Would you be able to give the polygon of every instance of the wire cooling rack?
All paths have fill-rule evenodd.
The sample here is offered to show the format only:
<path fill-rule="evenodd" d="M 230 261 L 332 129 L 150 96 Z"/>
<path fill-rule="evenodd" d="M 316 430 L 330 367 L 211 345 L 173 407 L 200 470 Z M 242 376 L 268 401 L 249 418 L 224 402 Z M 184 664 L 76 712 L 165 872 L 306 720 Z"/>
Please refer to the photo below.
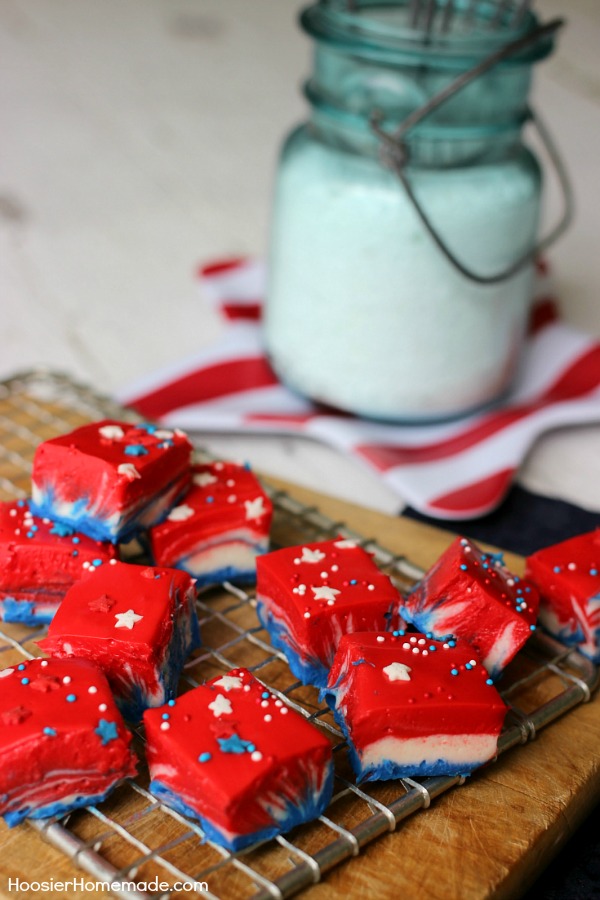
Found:
<path fill-rule="evenodd" d="M 180 689 L 186 690 L 233 667 L 245 665 L 274 692 L 329 735 L 334 745 L 336 780 L 332 804 L 317 821 L 235 855 L 205 840 L 200 826 L 160 804 L 148 791 L 148 773 L 142 762 L 140 774 L 117 789 L 107 801 L 63 817 L 29 824 L 93 878 L 111 885 L 112 893 L 125 899 L 195 895 L 230 900 L 287 898 L 318 882 L 330 870 L 357 855 L 373 840 L 395 829 L 398 823 L 428 806 L 435 798 L 462 782 L 460 777 L 435 777 L 356 785 L 346 759 L 343 738 L 328 709 L 319 705 L 317 692 L 294 679 L 281 652 L 273 649 L 256 617 L 254 593 L 228 584 L 201 593 L 197 604 L 204 646 L 187 662 Z M 0 495 L 5 499 L 28 496 L 32 455 L 38 443 L 93 419 L 113 417 L 134 421 L 139 417 L 64 376 L 47 372 L 30 372 L 0 384 Z M 538 731 L 575 706 L 589 699 L 599 680 L 596 668 L 584 657 L 537 633 L 504 674 L 501 693 L 511 708 L 499 744 L 500 753 L 533 739 Z M 368 550 L 401 589 L 408 589 L 423 573 L 404 556 L 396 555 L 281 491 L 268 488 L 275 510 L 272 537 L 274 546 L 291 545 L 340 536 L 354 539 Z M 16 663 L 20 658 L 40 655 L 35 642 L 43 637 L 46 629 L 4 624 L 0 631 L 0 668 Z M 143 761 L 143 732 L 135 733 L 136 750 Z M 159 890 L 148 891 L 145 886 L 163 882 Z"/>

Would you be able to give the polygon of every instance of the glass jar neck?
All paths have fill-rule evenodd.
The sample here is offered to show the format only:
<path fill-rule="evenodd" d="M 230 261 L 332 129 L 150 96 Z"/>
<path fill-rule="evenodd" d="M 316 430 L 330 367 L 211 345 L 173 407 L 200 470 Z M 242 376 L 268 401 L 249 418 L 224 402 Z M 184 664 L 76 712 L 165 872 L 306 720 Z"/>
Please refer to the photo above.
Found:
<path fill-rule="evenodd" d="M 313 72 L 304 90 L 313 108 L 313 126 L 324 138 L 340 142 L 359 152 L 372 152 L 378 148 L 369 124 L 375 113 L 387 132 L 393 132 L 395 127 L 447 87 L 456 78 L 517 37 L 521 37 L 537 27 L 537 19 L 530 13 L 522 17 L 518 28 L 511 28 L 499 21 L 496 28 L 489 27 L 492 11 L 504 8 L 494 0 L 482 0 L 474 6 L 471 0 L 457 1 L 451 26 L 443 34 L 430 29 L 426 34 L 408 26 L 412 0 L 354 0 L 351 12 L 347 0 L 323 0 L 303 12 L 302 25 L 316 40 Z M 520 128 L 527 117 L 532 63 L 551 52 L 553 37 L 545 37 L 490 69 L 447 99 L 410 132 L 409 139 L 413 158 L 427 156 L 431 148 L 426 145 L 455 141 L 458 159 L 463 156 L 458 147 L 500 141 L 509 143 L 518 140 Z M 467 18 L 475 10 L 475 18 L 467 29 Z"/>

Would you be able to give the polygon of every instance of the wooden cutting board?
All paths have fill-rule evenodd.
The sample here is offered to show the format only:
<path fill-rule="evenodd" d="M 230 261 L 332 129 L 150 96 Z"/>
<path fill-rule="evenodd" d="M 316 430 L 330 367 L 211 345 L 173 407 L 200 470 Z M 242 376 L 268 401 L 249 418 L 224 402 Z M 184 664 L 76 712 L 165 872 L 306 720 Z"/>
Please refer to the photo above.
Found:
<path fill-rule="evenodd" d="M 600 700 L 597 696 L 542 731 L 535 741 L 507 752 L 498 762 L 472 777 L 465 786 L 451 791 L 424 810 L 399 825 L 396 831 L 379 839 L 302 895 L 313 900 L 345 898 L 434 898 L 438 900 L 480 900 L 484 898 L 516 898 L 527 889 L 600 799 Z M 422 567 L 429 566 L 451 540 L 449 533 L 401 518 L 392 518 L 281 482 L 274 482 L 305 502 L 316 506 L 337 521 L 342 520 L 367 537 L 372 537 L 389 549 L 400 552 Z M 10 831 L 0 823 L 0 897 L 9 899 L 8 879 L 35 880 L 89 878 L 46 843 L 26 824 Z M 53 897 L 88 898 L 85 890 L 54 891 Z M 523 561 L 509 555 L 506 561 L 519 572 Z"/>

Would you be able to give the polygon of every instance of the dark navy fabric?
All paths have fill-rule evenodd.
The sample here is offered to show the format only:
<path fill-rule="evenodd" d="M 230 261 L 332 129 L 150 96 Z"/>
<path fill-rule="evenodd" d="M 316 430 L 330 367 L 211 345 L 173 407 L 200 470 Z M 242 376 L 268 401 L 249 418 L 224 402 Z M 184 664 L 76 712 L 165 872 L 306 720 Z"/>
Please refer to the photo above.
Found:
<path fill-rule="evenodd" d="M 483 518 L 470 520 L 452 521 L 429 518 L 410 508 L 402 513 L 407 517 L 455 532 L 478 541 L 490 543 L 516 553 L 526 556 L 541 548 L 593 529 L 600 525 L 600 512 L 587 511 L 565 501 L 537 495 L 519 486 L 514 486 L 500 507 Z"/>
<path fill-rule="evenodd" d="M 483 518 L 456 522 L 429 518 L 409 508 L 403 514 L 410 518 L 452 531 L 477 541 L 489 543 L 525 556 L 539 549 L 600 526 L 600 512 L 591 512 L 564 501 L 537 495 L 516 485 L 499 508 Z M 544 873 L 523 897 L 527 900 L 600 900 L 600 808 L 596 808 Z"/>

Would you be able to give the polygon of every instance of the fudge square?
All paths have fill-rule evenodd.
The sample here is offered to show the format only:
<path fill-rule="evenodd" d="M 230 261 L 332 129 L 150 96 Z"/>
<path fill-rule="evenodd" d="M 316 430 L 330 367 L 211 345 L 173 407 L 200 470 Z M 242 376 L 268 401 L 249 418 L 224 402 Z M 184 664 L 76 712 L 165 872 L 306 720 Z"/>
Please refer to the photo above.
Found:
<path fill-rule="evenodd" d="M 171 511 L 163 522 L 150 530 L 149 537 L 151 554 L 156 564 L 184 569 L 196 578 L 198 586 L 212 585 L 227 580 L 237 582 L 253 582 L 256 577 L 256 556 L 268 550 L 270 525 L 272 518 L 272 505 L 256 477 L 246 467 L 221 461 L 195 466 L 192 470 L 192 487 L 178 506 Z"/>
<path fill-rule="evenodd" d="M 209 839 L 234 851 L 292 829 L 321 815 L 331 799 L 333 782 L 332 745 L 317 728 L 281 701 L 245 669 L 235 669 L 181 696 L 161 709 L 148 710 L 144 715 L 147 743 L 147 756 L 151 778 L 150 791 L 162 801 L 185 815 L 198 819 Z"/>
<path fill-rule="evenodd" d="M 465 775 L 496 756 L 498 739 L 507 709 L 485 669 L 475 658 L 467 642 L 439 642 L 419 633 L 413 634 L 397 631 L 392 633 L 358 633 L 342 636 L 326 689 L 321 692 L 348 740 L 350 759 L 359 781 L 430 775 Z"/>
<path fill-rule="evenodd" d="M 126 777 L 136 775 L 136 760 L 130 749 L 131 736 L 124 724 L 103 674 L 94 664 L 86 660 L 49 660 L 35 659 L 0 671 L 0 813 L 10 827 L 28 817 L 39 818 L 64 814 L 75 808 L 100 802 Z"/>
<path fill-rule="evenodd" d="M 67 526 L 34 516 L 26 499 L 10 502 L 0 503 L 0 619 L 32 626 L 49 623 L 69 588 L 86 573 L 90 566 L 99 566 L 117 557 L 117 550 L 112 544 L 92 539 Z"/>
<path fill-rule="evenodd" d="M 285 653 L 292 671 L 303 683 L 324 686 L 341 636 L 345 633 L 359 631 L 382 631 L 391 627 L 392 616 L 399 603 L 399 594 L 388 577 L 378 569 L 369 554 L 350 540 L 340 539 L 281 549 L 257 558 L 257 614 L 270 635 L 272 644 Z"/>
<path fill-rule="evenodd" d="M 576 647 L 595 662 L 600 662 L 600 528 L 541 550 L 527 558 L 526 574 L 540 590 L 540 621 L 545 629 L 566 645 Z"/>
<path fill-rule="evenodd" d="M 145 708 L 162 704 L 175 693 L 180 675 L 187 657 L 200 643 L 193 578 L 181 571 L 116 562 L 94 570 L 94 574 L 74 585 L 67 594 L 48 630 L 48 636 L 38 643 L 41 648 L 56 658 L 80 657 L 93 660 L 104 672 L 125 717 L 133 722 L 139 721 Z"/>
<path fill-rule="evenodd" d="M 538 591 L 532 584 L 510 573 L 504 565 L 502 555 L 484 553 L 470 540 L 458 537 L 449 547 L 408 596 L 401 608 L 401 615 L 417 629 L 440 639 L 453 635 L 466 640 L 477 654 L 493 678 L 497 677 L 527 641 L 535 627 L 539 605 Z"/>
<path fill-rule="evenodd" d="M 141 530 L 160 521 L 188 487 L 190 480 L 190 462 L 192 447 L 183 432 L 161 429 L 151 425 L 138 425 L 108 420 L 79 427 L 72 432 L 44 442 L 38 446 L 34 458 L 32 477 L 32 510 L 35 514 L 65 523 L 97 539 L 116 542 L 129 539 Z"/>

